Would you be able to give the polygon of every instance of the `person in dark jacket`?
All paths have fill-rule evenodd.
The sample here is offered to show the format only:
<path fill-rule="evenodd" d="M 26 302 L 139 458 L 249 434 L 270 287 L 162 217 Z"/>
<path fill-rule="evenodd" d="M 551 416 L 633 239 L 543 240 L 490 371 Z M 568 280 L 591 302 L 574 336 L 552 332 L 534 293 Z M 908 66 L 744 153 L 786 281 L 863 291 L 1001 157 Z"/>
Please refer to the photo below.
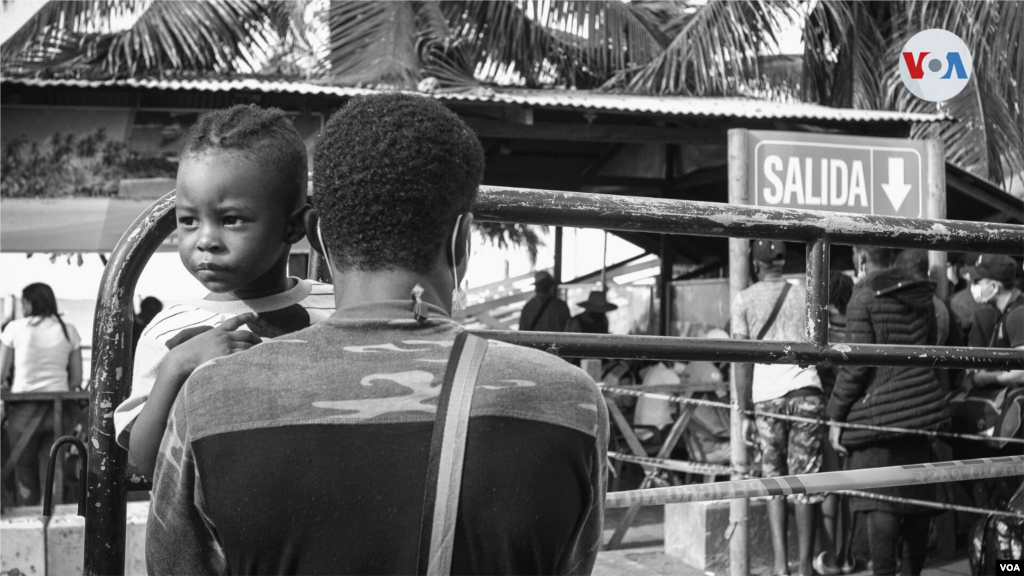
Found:
<path fill-rule="evenodd" d="M 933 283 L 915 278 L 913 272 L 892 267 L 892 250 L 870 247 L 855 247 L 854 262 L 863 278 L 855 289 L 847 308 L 846 343 L 873 344 L 927 345 L 936 342 L 937 330 L 933 297 L 935 292 Z M 950 418 L 935 371 L 926 367 L 891 367 L 845 366 L 840 370 L 827 410 L 828 418 L 835 421 L 936 431 L 950 427 Z M 911 505 L 853 498 L 850 510 L 866 514 L 874 575 L 895 575 L 900 536 L 903 544 L 903 574 L 920 574 L 925 559 L 930 515 L 927 509 Z M 833 425 L 829 439 L 837 451 L 848 454 L 847 469 L 859 469 L 924 463 L 931 460 L 929 437 L 858 429 L 842 429 Z M 878 489 L 874 492 L 898 497 L 935 500 L 935 489 L 932 484 Z"/>
<path fill-rule="evenodd" d="M 551 274 L 546 271 L 540 271 L 535 274 L 535 296 L 526 303 L 521 313 L 519 324 L 519 331 L 538 331 L 561 332 L 565 329 L 570 319 L 570 313 L 567 303 L 556 296 L 556 284 Z"/>

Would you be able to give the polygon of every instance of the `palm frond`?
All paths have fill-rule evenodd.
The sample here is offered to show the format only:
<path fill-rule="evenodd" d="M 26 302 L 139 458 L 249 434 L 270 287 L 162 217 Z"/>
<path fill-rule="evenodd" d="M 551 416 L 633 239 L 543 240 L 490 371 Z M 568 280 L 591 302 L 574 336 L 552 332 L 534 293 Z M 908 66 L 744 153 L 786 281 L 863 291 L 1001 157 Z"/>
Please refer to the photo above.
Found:
<path fill-rule="evenodd" d="M 607 2 L 501 0 L 493 2 L 466 0 L 444 0 L 442 5 L 453 33 L 467 41 L 479 81 L 490 82 L 516 74 L 526 86 L 537 87 L 559 85 L 588 87 L 600 85 L 622 67 L 644 65 L 661 50 L 656 27 L 647 10 L 617 1 Z"/>
<path fill-rule="evenodd" d="M 547 232 L 547 226 L 532 226 L 512 223 L 492 222 L 475 222 L 474 226 L 481 236 L 493 245 L 502 249 L 517 247 L 526 249 L 532 266 L 536 264 L 539 248 L 545 246 L 544 242 L 539 236 L 538 231 Z"/>
<path fill-rule="evenodd" d="M 736 93 L 739 86 L 746 80 L 758 78 L 757 56 L 778 45 L 776 34 L 783 22 L 790 19 L 794 5 L 788 1 L 781 2 L 709 0 L 705 5 L 695 8 L 679 5 L 673 18 L 663 29 L 675 33 L 671 43 L 648 64 L 636 70 L 628 70 L 620 73 L 612 84 L 624 85 L 628 91 L 643 93 L 707 95 Z"/>
<path fill-rule="evenodd" d="M 33 20 L 19 31 L 35 34 L 30 41 L 11 45 L 12 54 L 5 67 L 43 68 L 62 69 L 85 75 L 137 75 L 173 71 L 230 71 L 254 69 L 261 52 L 271 41 L 266 4 L 239 0 L 186 1 L 154 0 L 127 30 L 108 32 L 111 18 L 124 15 L 133 2 L 118 4 L 119 8 L 112 8 L 109 2 L 56 2 L 54 10 L 40 10 Z M 60 11 L 67 4 L 82 4 L 79 8 Z"/>
<path fill-rule="evenodd" d="M 331 32 L 329 58 L 331 65 L 329 76 L 333 81 L 341 84 L 381 86 L 406 89 L 414 87 L 420 76 L 420 60 L 416 49 L 417 31 L 417 7 L 423 3 L 407 1 L 381 2 L 369 0 L 331 2 L 329 18 Z"/>

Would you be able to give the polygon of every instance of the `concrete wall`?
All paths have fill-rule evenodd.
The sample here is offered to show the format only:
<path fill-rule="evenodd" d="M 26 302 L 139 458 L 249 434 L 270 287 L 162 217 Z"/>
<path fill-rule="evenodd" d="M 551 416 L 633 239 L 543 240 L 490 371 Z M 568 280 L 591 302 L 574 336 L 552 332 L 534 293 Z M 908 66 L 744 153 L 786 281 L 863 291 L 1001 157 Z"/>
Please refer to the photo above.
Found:
<path fill-rule="evenodd" d="M 16 508 L 4 513 L 0 521 L 0 572 L 7 573 L 15 569 L 26 575 L 72 576 L 83 574 L 84 552 L 84 518 L 77 515 L 77 505 L 55 505 L 53 517 L 44 517 L 40 506 Z M 127 519 L 125 569 L 126 576 L 143 576 L 147 574 L 145 563 L 145 533 L 149 502 L 127 502 Z"/>

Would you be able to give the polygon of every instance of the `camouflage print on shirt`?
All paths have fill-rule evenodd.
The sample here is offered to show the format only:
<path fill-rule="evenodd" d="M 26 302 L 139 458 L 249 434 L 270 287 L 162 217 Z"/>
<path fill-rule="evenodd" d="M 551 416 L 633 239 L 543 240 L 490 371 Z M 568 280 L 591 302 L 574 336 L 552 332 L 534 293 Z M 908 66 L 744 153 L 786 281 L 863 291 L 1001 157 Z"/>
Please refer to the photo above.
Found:
<path fill-rule="evenodd" d="M 824 429 L 820 423 L 807 423 L 762 416 L 763 412 L 819 419 L 823 417 L 824 409 L 821 394 L 814 394 L 790 398 L 784 397 L 756 403 L 755 408 L 759 444 L 762 454 L 762 470 L 765 477 L 819 473 L 822 461 L 822 445 Z M 802 504 L 820 503 L 824 498 L 824 494 L 799 494 L 793 496 L 795 502 Z"/>

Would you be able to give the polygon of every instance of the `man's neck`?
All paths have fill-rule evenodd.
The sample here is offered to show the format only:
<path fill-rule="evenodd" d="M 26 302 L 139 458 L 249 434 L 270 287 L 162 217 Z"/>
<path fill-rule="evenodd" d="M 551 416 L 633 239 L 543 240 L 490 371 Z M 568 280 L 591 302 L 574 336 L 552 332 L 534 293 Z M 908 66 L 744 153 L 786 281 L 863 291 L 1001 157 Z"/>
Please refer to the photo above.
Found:
<path fill-rule="evenodd" d="M 1014 289 L 1001 291 L 995 298 L 994 303 L 1000 312 L 1004 312 L 1009 303 L 1015 299 L 1020 292 L 1015 287 Z"/>
<path fill-rule="evenodd" d="M 395 270 L 370 272 L 356 270 L 340 271 L 333 280 L 336 309 L 340 310 L 369 303 L 402 300 L 412 302 L 412 288 L 418 284 L 424 289 L 421 298 L 423 302 L 434 305 L 451 314 L 451 302 L 452 278 L 444 278 L 436 269 L 428 274 L 420 274 L 405 270 Z"/>

